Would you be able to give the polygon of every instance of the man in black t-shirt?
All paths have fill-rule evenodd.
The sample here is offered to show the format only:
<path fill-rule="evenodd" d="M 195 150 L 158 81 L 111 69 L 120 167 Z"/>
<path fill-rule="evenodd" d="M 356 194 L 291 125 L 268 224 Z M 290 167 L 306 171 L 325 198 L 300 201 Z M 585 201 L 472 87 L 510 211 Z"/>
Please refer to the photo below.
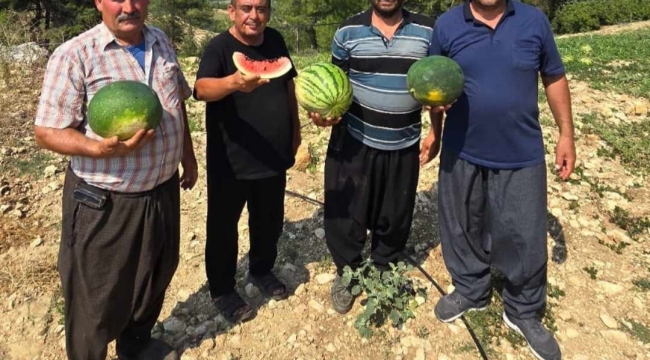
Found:
<path fill-rule="evenodd" d="M 301 142 L 297 103 L 295 96 L 293 79 L 297 74 L 293 68 L 287 74 L 275 79 L 262 79 L 257 75 L 244 75 L 237 70 L 232 59 L 233 52 L 240 52 L 255 60 L 289 57 L 288 49 L 280 32 L 266 26 L 270 18 L 271 0 L 231 0 L 228 10 L 233 24 L 229 30 L 211 39 L 200 62 L 194 94 L 195 98 L 206 102 L 208 203 L 206 254 L 206 270 L 211 296 L 215 305 L 227 319 L 233 322 L 245 321 L 253 317 L 253 309 L 234 291 L 238 249 L 238 223 L 245 202 L 248 206 L 250 237 L 249 266 L 249 279 L 265 294 L 277 300 L 285 298 L 288 294 L 285 285 L 276 278 L 272 271 L 277 255 L 277 242 L 282 231 L 284 216 L 284 192 L 286 184 L 286 170 L 293 165 L 296 151 Z"/>

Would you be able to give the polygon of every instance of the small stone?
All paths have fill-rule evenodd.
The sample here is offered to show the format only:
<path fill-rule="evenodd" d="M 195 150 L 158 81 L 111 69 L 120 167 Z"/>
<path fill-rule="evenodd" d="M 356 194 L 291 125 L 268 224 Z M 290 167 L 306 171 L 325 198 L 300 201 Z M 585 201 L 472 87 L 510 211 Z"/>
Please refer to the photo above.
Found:
<path fill-rule="evenodd" d="M 40 235 L 37 238 L 33 240 L 30 244 L 31 248 L 35 248 L 42 245 L 43 244 L 43 240 Z"/>
<path fill-rule="evenodd" d="M 451 359 L 447 356 L 443 354 L 439 354 L 441 355 L 438 355 L 437 359 L 440 360 L 449 360 Z"/>
<path fill-rule="evenodd" d="M 15 210 L 10 212 L 10 216 L 11 215 L 17 218 L 22 218 L 23 216 L 23 212 L 21 210 L 17 210 L 17 209 Z"/>
<path fill-rule="evenodd" d="M 325 230 L 323 228 L 319 228 L 314 231 L 315 236 L 320 240 L 323 240 L 325 237 Z"/>
<path fill-rule="evenodd" d="M 605 281 L 598 281 L 597 283 L 600 288 L 606 293 L 612 295 L 617 294 L 623 291 L 625 289 L 620 285 L 616 284 Z"/>
<path fill-rule="evenodd" d="M 566 331 L 566 334 L 567 338 L 572 339 L 576 338 L 580 335 L 579 332 L 574 329 L 571 328 Z"/>
<path fill-rule="evenodd" d="M 644 307 L 642 300 L 637 297 L 636 296 L 633 300 L 633 304 L 639 309 L 643 309 Z"/>
<path fill-rule="evenodd" d="M 250 283 L 245 286 L 245 292 L 247 297 L 251 298 L 255 298 L 260 295 L 260 291 L 259 290 L 254 284 Z"/>
<path fill-rule="evenodd" d="M 425 355 L 424 350 L 423 348 L 418 348 L 416 351 L 416 356 L 415 354 L 414 360 L 424 360 L 426 359 Z"/>
<path fill-rule="evenodd" d="M 163 323 L 163 327 L 166 332 L 169 332 L 175 334 L 179 334 L 185 332 L 186 326 L 184 322 L 179 319 L 175 317 L 171 317 L 164 321 Z"/>
<path fill-rule="evenodd" d="M 618 324 L 616 320 L 608 314 L 604 313 L 605 314 L 601 314 L 600 317 L 601 321 L 609 328 L 612 329 L 616 329 L 618 328 Z"/>
<path fill-rule="evenodd" d="M 327 343 L 329 344 L 326 347 L 326 349 L 327 351 L 332 353 L 336 351 L 336 350 L 335 346 L 331 343 Z"/>
<path fill-rule="evenodd" d="M 605 330 L 600 332 L 601 336 L 602 336 L 606 339 L 611 341 L 623 344 L 628 343 L 628 339 L 626 334 L 624 332 L 617 330 Z"/>
<path fill-rule="evenodd" d="M 323 273 L 324 274 L 320 274 L 315 277 L 317 283 L 321 285 L 326 284 L 334 280 L 336 276 L 335 274 Z"/>
<path fill-rule="evenodd" d="M 564 321 L 568 321 L 572 319 L 572 314 L 568 311 L 564 310 L 559 313 L 560 320 L 561 319 Z"/>
<path fill-rule="evenodd" d="M 290 344 L 294 344 L 296 342 L 297 338 L 297 334 L 293 333 L 295 334 L 293 334 L 288 338 L 287 343 Z"/>
<path fill-rule="evenodd" d="M 313 299 L 312 298 L 309 302 L 309 306 L 316 311 L 320 313 L 323 313 L 325 310 L 324 306 L 317 301 Z"/>
<path fill-rule="evenodd" d="M 419 306 L 423 305 L 425 302 L 426 301 L 424 297 L 420 296 L 416 296 L 415 299 L 415 300 Z"/>
<path fill-rule="evenodd" d="M 44 173 L 45 177 L 50 177 L 56 174 L 57 172 L 57 167 L 54 165 L 49 165 L 44 169 Z"/>
<path fill-rule="evenodd" d="M 271 309 L 275 309 L 277 306 L 277 301 L 272 299 L 270 300 L 269 300 L 268 304 L 268 308 Z"/>
<path fill-rule="evenodd" d="M 11 206 L 9 205 L 1 205 L 0 208 L 0 213 L 3 214 L 7 213 L 11 208 Z"/>
<path fill-rule="evenodd" d="M 303 284 L 301 284 L 296 288 L 295 293 L 297 295 L 301 295 L 305 293 L 305 285 Z"/>
<path fill-rule="evenodd" d="M 562 209 L 558 208 L 554 208 L 552 209 L 551 210 L 551 214 L 557 218 L 559 218 L 561 217 L 563 213 Z"/>
<path fill-rule="evenodd" d="M 295 157 L 295 160 L 293 168 L 299 171 L 304 171 L 308 168 L 311 163 L 312 159 L 308 144 L 303 142 L 299 147 Z"/>
<path fill-rule="evenodd" d="M 570 201 L 576 201 L 580 198 L 576 195 L 568 193 L 565 193 L 561 195 L 565 200 Z"/>

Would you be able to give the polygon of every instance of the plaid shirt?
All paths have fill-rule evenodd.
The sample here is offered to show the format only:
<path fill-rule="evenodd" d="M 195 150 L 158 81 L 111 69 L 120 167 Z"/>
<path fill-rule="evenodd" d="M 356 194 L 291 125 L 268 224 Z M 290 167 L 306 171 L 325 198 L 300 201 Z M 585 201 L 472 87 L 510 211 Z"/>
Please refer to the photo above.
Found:
<path fill-rule="evenodd" d="M 166 181 L 177 171 L 182 155 L 185 128 L 182 113 L 182 102 L 191 96 L 191 90 L 180 69 L 174 50 L 165 34 L 157 28 L 145 26 L 143 30 L 145 41 L 145 67 L 144 72 L 134 56 L 116 42 L 110 30 L 102 23 L 57 48 L 49 60 L 46 72 L 35 122 L 37 126 L 61 129 L 73 127 L 92 139 L 102 139 L 87 126 L 86 113 L 87 105 L 97 91 L 105 85 L 118 80 L 135 80 L 148 84 L 158 95 L 164 110 L 164 115 L 153 139 L 142 148 L 127 155 L 101 159 L 78 156 L 71 156 L 71 167 L 75 174 L 90 184 L 107 190 L 123 192 L 139 192 L 149 190 Z"/>

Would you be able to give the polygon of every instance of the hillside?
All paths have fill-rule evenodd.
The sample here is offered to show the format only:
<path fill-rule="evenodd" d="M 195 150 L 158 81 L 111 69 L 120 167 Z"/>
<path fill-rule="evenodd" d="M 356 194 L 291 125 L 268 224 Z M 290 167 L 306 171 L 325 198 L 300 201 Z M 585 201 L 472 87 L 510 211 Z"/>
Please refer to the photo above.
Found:
<path fill-rule="evenodd" d="M 569 182 L 560 182 L 551 170 L 548 175 L 549 273 L 549 307 L 544 321 L 555 330 L 566 359 L 650 359 L 650 181 L 647 174 L 650 167 L 650 47 L 643 45 L 650 43 L 650 22 L 615 31 L 611 28 L 587 35 L 562 38 L 557 40 L 569 70 L 579 159 L 576 171 Z M 194 190 L 182 193 L 182 223 L 181 262 L 167 295 L 156 334 L 183 351 L 182 359 L 283 359 L 417 359 L 478 359 L 478 352 L 461 321 L 446 325 L 436 320 L 432 310 L 440 295 L 417 270 L 409 274 L 427 286 L 428 299 L 416 310 L 416 317 L 399 330 L 385 325 L 370 339 L 361 339 L 352 323 L 363 307 L 358 300 L 348 316 L 340 316 L 329 307 L 329 287 L 335 270 L 322 237 L 322 210 L 319 205 L 288 194 L 286 198 L 286 218 L 276 271 L 293 293 L 285 302 L 269 301 L 241 282 L 239 288 L 259 311 L 255 320 L 233 327 L 217 314 L 209 301 L 204 270 L 204 258 L 206 209 L 204 104 L 190 100 L 189 112 L 195 148 L 200 164 L 200 178 Z M 30 67 L 21 66 L 0 71 L 0 167 L 0 288 L 0 359 L 64 359 L 62 305 L 56 263 L 59 244 L 61 191 L 67 159 L 38 149 L 32 136 L 32 124 L 41 84 L 43 63 Z M 450 279 L 442 260 L 437 229 L 437 203 L 436 192 L 438 164 L 437 160 L 421 169 L 414 225 L 407 250 L 444 289 L 449 289 Z M 323 161 L 329 130 L 317 128 L 302 114 L 303 146 L 295 169 L 289 172 L 288 190 L 319 200 L 323 199 Z M 498 295 L 487 313 L 469 316 L 470 323 L 492 359 L 533 359 L 520 338 L 505 329 L 501 322 Z M 546 143 L 549 171 L 554 161 L 554 146 L 557 132 L 544 97 L 540 96 L 541 121 Z M 238 277 L 243 280 L 247 267 L 248 231 L 246 211 L 239 224 L 240 246 Z M 189 82 L 193 83 L 198 64 L 197 58 L 184 58 L 181 65 Z M 295 56 L 299 67 L 314 60 L 311 56 Z"/>

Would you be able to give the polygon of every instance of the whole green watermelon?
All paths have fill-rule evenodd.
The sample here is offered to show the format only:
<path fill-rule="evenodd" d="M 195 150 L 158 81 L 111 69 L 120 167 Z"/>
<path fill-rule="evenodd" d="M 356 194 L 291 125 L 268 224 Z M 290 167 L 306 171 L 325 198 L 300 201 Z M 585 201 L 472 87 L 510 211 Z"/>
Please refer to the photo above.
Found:
<path fill-rule="evenodd" d="M 345 72 L 337 66 L 331 63 L 319 62 L 310 65 L 303 69 L 295 79 L 295 87 L 296 97 L 299 104 L 308 111 L 317 113 L 324 118 L 339 118 L 348 110 L 351 105 L 353 98 L 353 93 L 351 84 Z"/>
<path fill-rule="evenodd" d="M 458 98 L 463 90 L 465 78 L 460 66 L 453 60 L 447 57 L 441 56 L 430 56 L 421 59 L 412 64 L 407 74 L 407 86 L 412 96 L 418 101 L 423 104 L 431 106 L 442 106 L 450 104 Z"/>
<path fill-rule="evenodd" d="M 121 141 L 129 139 L 140 129 L 152 129 L 158 126 L 163 114 L 163 108 L 156 93 L 146 84 L 136 81 L 123 80 L 110 83 L 99 90 L 92 98 L 88 106 L 87 118 L 88 124 L 94 133 L 104 138 L 109 138 L 115 136 Z"/>

